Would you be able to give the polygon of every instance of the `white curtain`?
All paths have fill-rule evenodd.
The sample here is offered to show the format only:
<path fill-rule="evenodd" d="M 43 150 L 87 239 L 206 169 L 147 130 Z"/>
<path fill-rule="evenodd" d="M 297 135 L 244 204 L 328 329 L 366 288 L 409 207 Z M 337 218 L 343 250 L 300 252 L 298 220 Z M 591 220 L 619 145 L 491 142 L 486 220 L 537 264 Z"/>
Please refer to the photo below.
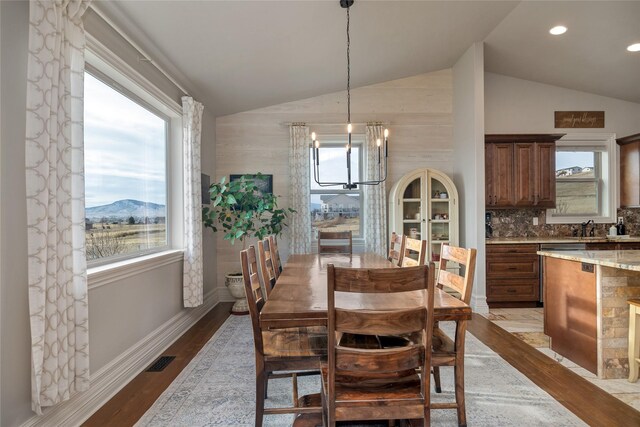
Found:
<path fill-rule="evenodd" d="M 310 206 L 310 160 L 309 156 L 310 148 L 310 144 L 309 127 L 302 125 L 290 125 L 290 132 L 289 168 L 290 178 L 289 207 L 297 211 L 291 215 L 289 223 L 290 247 L 291 254 L 311 253 L 311 229 Z"/>
<path fill-rule="evenodd" d="M 185 307 L 196 307 L 203 304 L 203 271 L 202 238 L 202 208 L 201 185 L 201 134 L 203 105 L 186 96 L 182 98 L 183 110 L 184 192 L 184 236 L 185 242 L 183 276 L 183 303 Z"/>
<path fill-rule="evenodd" d="M 363 186 L 364 199 L 366 216 L 364 219 L 364 226 L 365 248 L 366 252 L 371 252 L 386 256 L 387 252 L 387 202 L 385 181 L 377 185 L 367 185 Z M 379 178 L 378 150 L 377 143 L 377 139 L 384 141 L 383 134 L 383 129 L 381 125 L 367 125 L 364 151 L 365 165 L 365 180 L 375 180 Z M 384 142 L 380 148 L 381 154 L 382 175 L 384 175 Z"/>
<path fill-rule="evenodd" d="M 90 1 L 43 1 L 30 1 L 26 134 L 26 195 L 28 234 L 28 275 L 32 370 L 32 409 L 40 415 L 43 408 L 67 400 L 75 393 L 89 388 L 89 361 L 88 306 L 85 247 L 83 127 L 84 58 L 85 38 L 82 17 Z"/>

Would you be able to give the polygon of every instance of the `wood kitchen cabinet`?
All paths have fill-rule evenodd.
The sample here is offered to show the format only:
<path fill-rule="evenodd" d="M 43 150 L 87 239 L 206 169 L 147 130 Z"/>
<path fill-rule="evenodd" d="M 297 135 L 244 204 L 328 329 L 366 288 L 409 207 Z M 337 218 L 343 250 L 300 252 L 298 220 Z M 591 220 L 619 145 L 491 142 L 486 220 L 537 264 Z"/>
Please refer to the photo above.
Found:
<path fill-rule="evenodd" d="M 636 134 L 616 140 L 620 148 L 620 203 L 621 207 L 640 207 L 640 134 Z"/>
<path fill-rule="evenodd" d="M 513 206 L 514 200 L 514 195 L 512 181 L 513 177 L 514 163 L 513 159 L 514 147 L 513 143 L 490 143 L 485 145 L 485 171 L 486 189 L 485 196 L 486 204 L 494 207 L 507 206 Z"/>
<path fill-rule="evenodd" d="M 521 208 L 526 207 L 549 208 L 555 207 L 555 141 L 564 134 L 529 134 L 525 135 L 485 135 L 485 199 L 487 208 Z"/>
<path fill-rule="evenodd" d="M 535 307 L 539 300 L 540 284 L 539 259 L 537 252 L 539 248 L 539 244 L 492 244 L 487 246 L 486 264 L 487 302 L 490 307 Z"/>

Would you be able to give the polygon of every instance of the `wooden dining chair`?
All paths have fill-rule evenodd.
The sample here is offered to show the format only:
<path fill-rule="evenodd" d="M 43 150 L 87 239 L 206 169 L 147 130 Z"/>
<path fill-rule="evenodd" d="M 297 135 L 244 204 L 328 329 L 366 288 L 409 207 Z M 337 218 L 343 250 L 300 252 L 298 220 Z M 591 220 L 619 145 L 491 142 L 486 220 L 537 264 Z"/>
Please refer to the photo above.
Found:
<path fill-rule="evenodd" d="M 434 324 L 434 266 L 418 266 L 401 269 L 395 268 L 372 269 L 360 268 L 340 268 L 328 264 L 328 362 L 322 369 L 322 399 L 327 425 L 333 427 L 337 421 L 356 420 L 378 420 L 420 418 L 424 426 L 430 425 L 430 375 L 419 375 L 418 371 L 428 372 L 431 359 L 431 342 Z M 420 334 L 423 340 L 403 347 L 387 349 L 366 349 L 347 347 L 340 344 L 341 334 L 352 333 L 372 335 L 389 335 Z M 364 301 L 368 293 L 386 293 L 385 298 L 379 300 L 375 306 L 359 303 L 351 307 L 340 306 L 340 300 L 336 300 L 336 292 L 350 293 L 356 301 Z M 407 298 L 403 291 L 426 289 L 426 303 L 421 301 L 414 306 L 401 309 L 395 308 L 400 298 Z"/>
<path fill-rule="evenodd" d="M 276 281 L 281 274 L 283 269 L 280 255 L 277 242 L 277 239 L 275 235 L 270 235 L 268 238 L 270 243 L 271 253 L 274 270 Z"/>
<path fill-rule="evenodd" d="M 318 231 L 318 253 L 323 254 L 352 254 L 352 232 L 350 231 L 331 232 L 327 231 Z"/>
<path fill-rule="evenodd" d="M 458 426 L 466 426 L 466 417 L 464 387 L 464 365 L 465 337 L 467 324 L 466 320 L 456 321 L 455 341 L 448 337 L 437 324 L 434 330 L 432 363 L 436 393 L 441 393 L 440 366 L 453 366 L 455 381 L 455 402 L 434 404 L 432 409 L 457 409 Z M 475 271 L 477 249 L 461 248 L 443 244 L 441 248 L 437 285 L 439 289 L 449 288 L 459 294 L 462 301 L 466 304 L 470 304 Z M 449 263 L 457 263 L 454 267 Z M 459 274 L 462 269 L 464 274 Z"/>
<path fill-rule="evenodd" d="M 389 251 L 388 260 L 398 266 L 402 266 L 402 262 L 404 257 L 406 238 L 406 236 L 397 234 L 394 232 L 392 232 Z"/>
<path fill-rule="evenodd" d="M 411 266 L 424 265 L 426 254 L 426 240 L 419 240 L 406 237 L 405 240 L 405 244 L 403 253 L 402 262 L 400 266 L 404 267 Z"/>
<path fill-rule="evenodd" d="M 271 242 L 269 238 L 265 238 L 265 239 L 258 241 L 258 254 L 260 270 L 262 277 L 262 281 L 264 284 L 267 296 L 268 297 L 276 282 L 276 278 L 273 260 L 273 252 L 271 248 Z"/>
<path fill-rule="evenodd" d="M 323 331 L 318 328 L 295 328 L 263 330 L 260 325 L 260 313 L 265 302 L 265 298 L 258 273 L 256 251 L 254 245 L 240 252 L 243 277 L 247 297 L 253 332 L 256 367 L 256 403 L 255 426 L 261 427 L 263 423 L 263 416 L 269 414 L 296 413 L 321 413 L 321 406 L 303 406 L 298 399 L 297 377 L 303 375 L 318 374 L 321 360 L 326 359 L 327 345 L 326 329 Z M 265 400 L 267 396 L 267 387 L 269 378 L 291 377 L 293 382 L 293 406 L 285 408 L 265 408 Z"/>

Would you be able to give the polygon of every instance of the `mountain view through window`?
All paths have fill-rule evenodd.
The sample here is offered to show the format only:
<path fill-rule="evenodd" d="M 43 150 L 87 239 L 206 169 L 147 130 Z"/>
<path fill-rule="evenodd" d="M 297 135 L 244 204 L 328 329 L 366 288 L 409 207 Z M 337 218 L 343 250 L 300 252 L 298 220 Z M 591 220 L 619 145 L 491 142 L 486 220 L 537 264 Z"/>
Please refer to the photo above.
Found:
<path fill-rule="evenodd" d="M 152 251 L 167 245 L 167 225 L 166 207 L 167 191 L 166 162 L 167 120 L 159 116 L 90 74 L 85 72 L 84 127 L 85 161 L 85 221 L 87 261 L 128 256 Z"/>

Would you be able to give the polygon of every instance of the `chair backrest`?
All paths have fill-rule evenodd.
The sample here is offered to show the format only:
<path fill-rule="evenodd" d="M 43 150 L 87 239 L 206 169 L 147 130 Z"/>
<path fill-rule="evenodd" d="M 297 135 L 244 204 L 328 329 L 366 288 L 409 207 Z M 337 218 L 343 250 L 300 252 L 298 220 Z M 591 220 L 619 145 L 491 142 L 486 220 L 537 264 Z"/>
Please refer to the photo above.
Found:
<path fill-rule="evenodd" d="M 404 255 L 406 239 L 406 235 L 400 235 L 392 232 L 389 251 L 388 260 L 392 262 L 398 266 L 402 266 L 402 263 Z"/>
<path fill-rule="evenodd" d="M 255 246 L 251 246 L 247 249 L 240 252 L 242 271 L 248 305 L 252 324 L 254 340 L 254 344 L 256 355 L 264 355 L 262 333 L 259 321 L 260 313 L 265 303 L 265 296 L 263 292 L 260 279 L 258 273 L 258 268 Z"/>
<path fill-rule="evenodd" d="M 432 340 L 434 325 L 434 307 L 435 269 L 432 264 L 401 269 L 397 268 L 372 269 L 360 268 L 341 268 L 328 264 L 328 407 L 331 412 L 335 407 L 335 376 L 339 374 L 357 377 L 379 375 L 399 374 L 408 370 L 419 368 L 426 373 L 430 372 Z M 336 304 L 335 292 L 345 292 L 365 294 L 376 293 L 396 293 L 411 290 L 426 290 L 426 302 L 402 309 L 394 308 L 390 299 L 378 299 L 375 308 L 360 304 L 353 308 L 342 308 Z M 338 346 L 340 336 L 345 333 L 368 335 L 390 335 L 421 334 L 422 339 L 417 342 L 410 342 L 407 346 L 378 349 L 367 349 Z M 429 396 L 429 375 L 422 375 L 422 396 Z"/>
<path fill-rule="evenodd" d="M 271 243 L 268 237 L 258 242 L 258 250 L 260 269 L 267 296 L 267 298 L 276 282 L 276 279 L 273 262 L 273 252 L 271 248 Z"/>
<path fill-rule="evenodd" d="M 444 285 L 460 293 L 462 301 L 469 305 L 472 292 L 475 270 L 477 250 L 472 248 L 468 249 L 442 244 L 440 255 L 439 272 L 438 271 L 437 286 L 442 289 Z M 457 274 L 447 269 L 449 262 L 454 262 L 460 265 L 460 269 L 464 268 L 464 275 Z"/>
<path fill-rule="evenodd" d="M 271 235 L 268 237 L 270 244 L 272 261 L 276 280 L 279 277 L 283 270 L 276 237 L 275 235 Z"/>
<path fill-rule="evenodd" d="M 405 240 L 405 244 L 403 257 L 401 265 L 403 267 L 422 265 L 424 265 L 425 261 L 426 251 L 426 240 L 419 240 L 406 237 Z M 415 257 L 417 252 L 417 259 L 413 257 Z"/>
<path fill-rule="evenodd" d="M 318 236 L 318 253 L 323 254 L 333 253 L 352 254 L 352 232 L 350 231 L 331 232 L 325 231 L 319 231 Z"/>

